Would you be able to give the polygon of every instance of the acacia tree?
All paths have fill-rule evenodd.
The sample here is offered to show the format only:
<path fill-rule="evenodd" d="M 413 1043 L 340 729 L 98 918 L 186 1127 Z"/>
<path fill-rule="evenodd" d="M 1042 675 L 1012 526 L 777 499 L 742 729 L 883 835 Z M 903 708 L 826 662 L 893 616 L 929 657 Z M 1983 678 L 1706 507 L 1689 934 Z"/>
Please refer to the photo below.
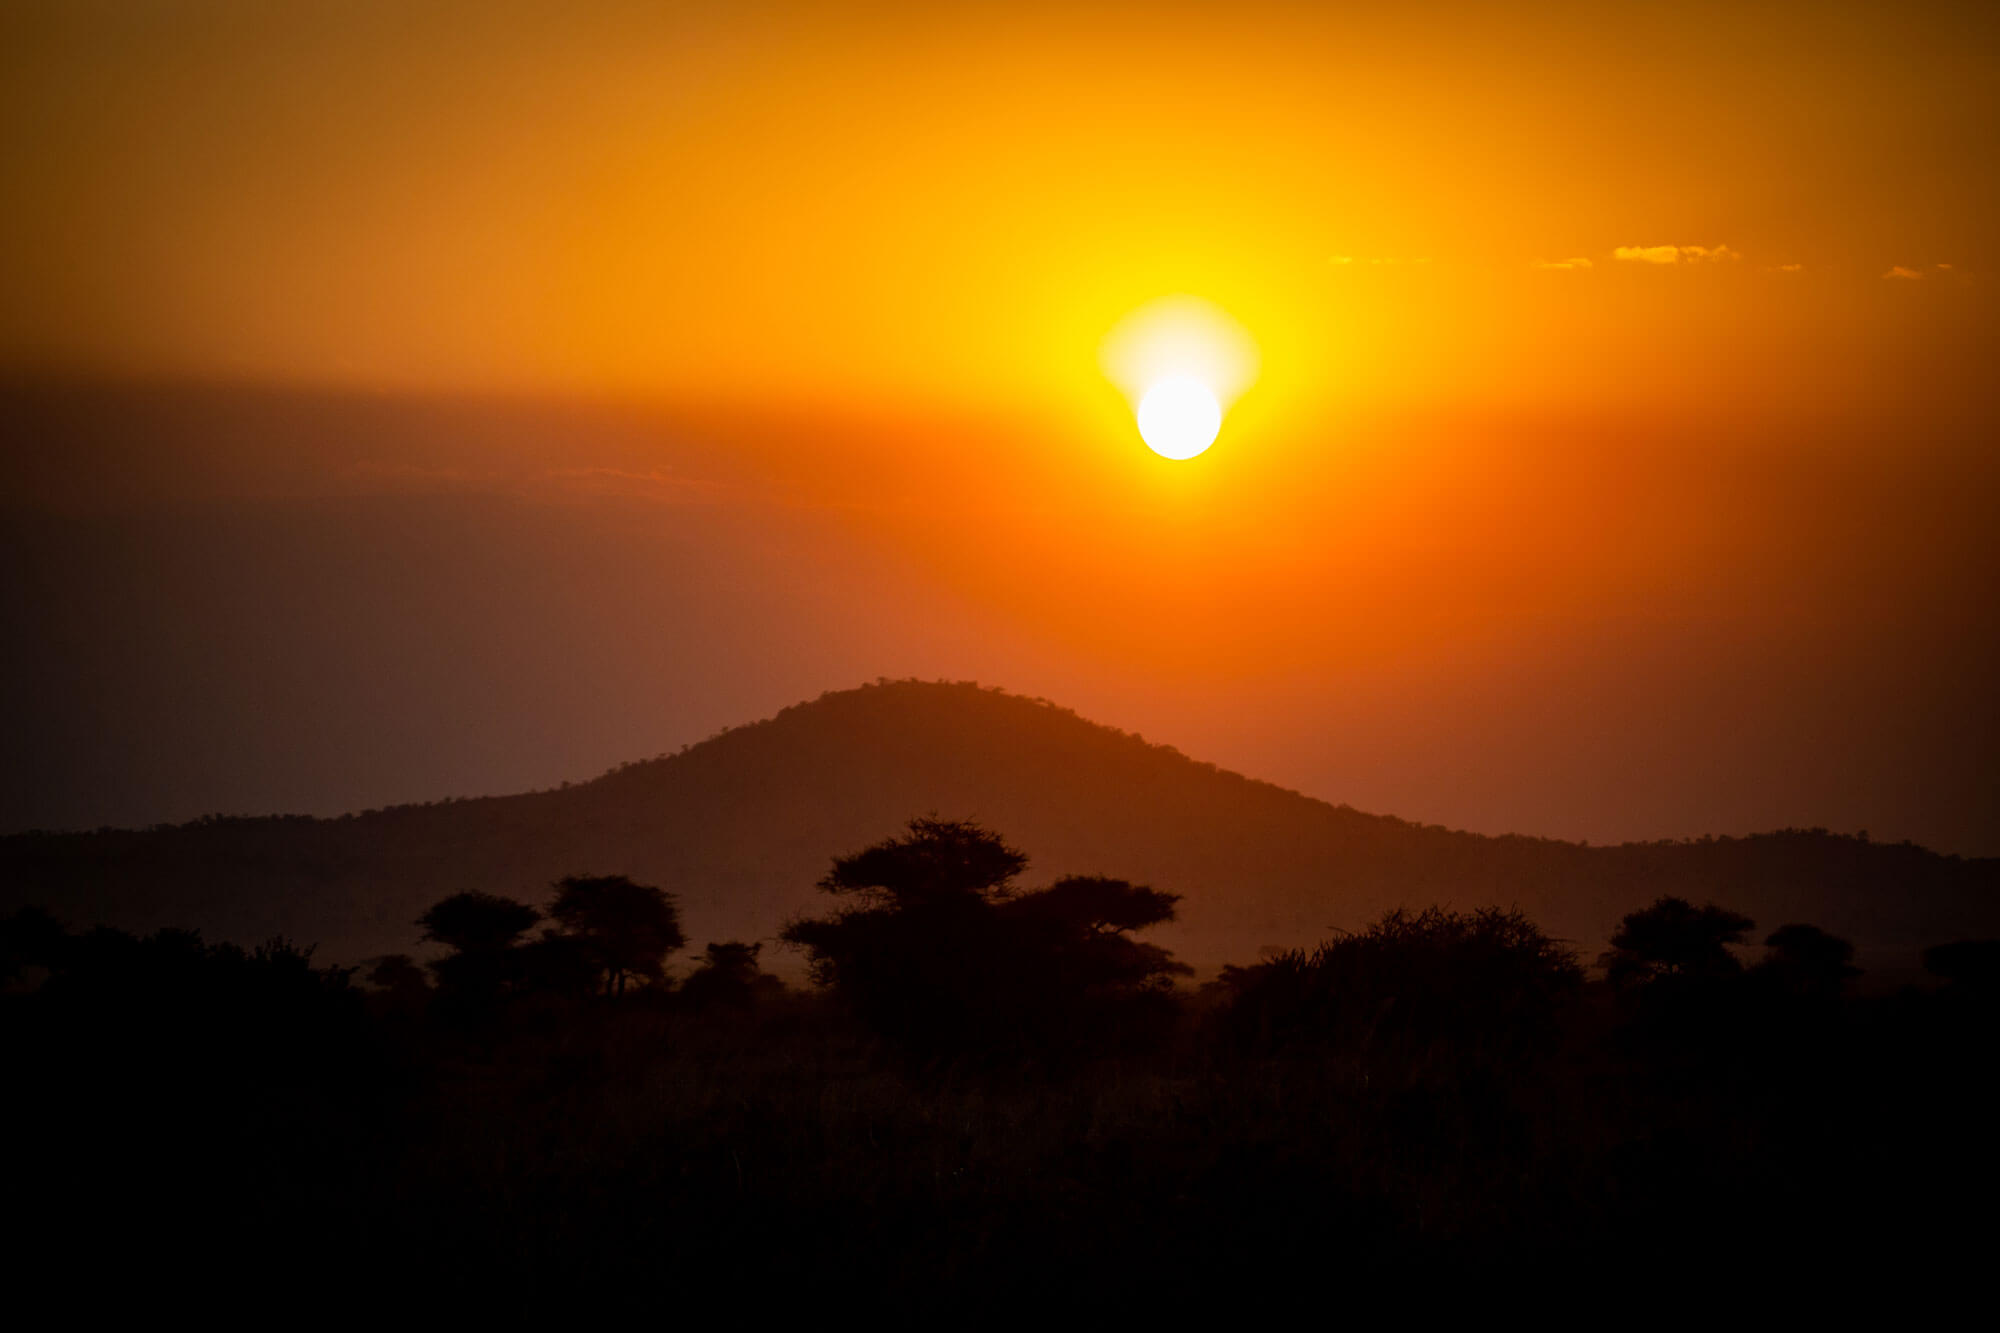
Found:
<path fill-rule="evenodd" d="M 1610 981 L 1623 986 L 1669 978 L 1706 981 L 1738 974 L 1742 967 L 1728 946 L 1745 943 L 1754 920 L 1710 903 L 1700 908 L 1678 897 L 1662 897 L 1645 909 L 1628 914 L 1611 940 L 1612 948 L 1602 959 Z"/>
<path fill-rule="evenodd" d="M 1027 856 L 973 821 L 944 821 L 931 817 L 910 820 L 907 836 L 888 839 L 851 855 L 837 858 L 817 886 L 824 892 L 851 897 L 874 908 L 916 912 L 929 907 L 952 908 L 970 902 L 993 903 L 1014 895 L 1014 879 L 1027 867 Z"/>
<path fill-rule="evenodd" d="M 519 986 L 522 976 L 519 939 L 542 918 L 537 909 L 503 896 L 479 892 L 462 892 L 439 901 L 418 918 L 422 939 L 445 945 L 454 952 L 429 964 L 443 991 L 475 1010 L 494 1004 Z"/>
<path fill-rule="evenodd" d="M 535 908 L 503 896 L 480 892 L 461 892 L 439 901 L 418 918 L 423 940 L 441 943 L 459 953 L 487 953 L 512 947 L 542 916 Z"/>
<path fill-rule="evenodd" d="M 1105 877 L 1071 877 L 1039 891 L 1020 891 L 1014 881 L 1028 864 L 1025 855 L 973 821 L 911 820 L 907 833 L 836 860 L 818 887 L 848 904 L 828 917 L 793 920 L 781 938 L 807 952 L 813 977 L 881 1033 L 919 1053 L 977 1052 L 1052 1055 L 1079 1050 L 1106 1037 L 1147 1000 L 1162 998 L 1169 977 L 1188 970 L 1163 949 L 1131 938 L 1132 933 L 1172 919 L 1177 896 Z"/>
<path fill-rule="evenodd" d="M 622 995 L 630 979 L 659 981 L 664 975 L 666 957 L 686 945 L 674 896 L 656 887 L 638 884 L 624 876 L 570 876 L 558 882 L 556 898 L 548 912 L 568 936 L 586 945 L 602 976 L 605 991 Z"/>
<path fill-rule="evenodd" d="M 1131 938 L 1133 933 L 1173 920 L 1179 896 L 1104 876 L 1074 876 L 1061 879 L 1044 889 L 1007 899 L 997 913 L 1014 946 L 1022 951 L 1024 964 L 1033 959 L 1046 987 L 1061 999 L 1076 1000 L 1093 989 L 1136 987 L 1191 970 L 1159 946 Z"/>
<path fill-rule="evenodd" d="M 1861 974 L 1852 964 L 1855 950 L 1851 943 L 1808 923 L 1785 924 L 1765 939 L 1766 957 L 1757 965 L 1757 974 L 1777 985 L 1784 992 L 1799 998 L 1828 999 L 1837 997 L 1846 981 Z"/>

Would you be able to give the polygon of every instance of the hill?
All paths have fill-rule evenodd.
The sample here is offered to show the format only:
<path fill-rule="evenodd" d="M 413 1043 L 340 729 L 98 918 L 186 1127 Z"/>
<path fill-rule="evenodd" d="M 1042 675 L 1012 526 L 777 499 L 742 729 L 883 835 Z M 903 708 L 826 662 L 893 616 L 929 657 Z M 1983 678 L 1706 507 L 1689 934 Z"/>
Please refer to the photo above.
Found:
<path fill-rule="evenodd" d="M 1593 955 L 1622 914 L 1667 893 L 1722 903 L 1752 915 L 1763 929 L 1806 919 L 1858 941 L 1866 966 L 1903 970 L 1928 943 L 2000 932 L 2000 859 L 1969 860 L 1813 830 L 1600 848 L 1521 836 L 1487 837 L 1355 811 L 1219 769 L 1045 703 L 967 684 L 887 682 L 830 694 L 663 758 L 629 764 L 587 783 L 508 797 L 445 801 L 325 819 L 214 817 L 178 826 L 0 838 L 0 909 L 39 902 L 74 924 L 195 925 L 213 937 L 255 941 L 276 934 L 318 944 L 321 961 L 348 961 L 415 948 L 413 918 L 439 896 L 474 887 L 543 902 L 554 879 L 573 873 L 623 873 L 679 894 L 691 941 L 770 938 L 788 916 L 824 902 L 813 886 L 832 857 L 894 834 L 913 813 L 978 819 L 1029 853 L 1031 884 L 1069 873 L 1109 873 L 1185 894 L 1180 920 L 1157 937 L 1200 968 L 1254 960 L 1262 948 L 1306 944 L 1400 904 L 1514 905 Z"/>

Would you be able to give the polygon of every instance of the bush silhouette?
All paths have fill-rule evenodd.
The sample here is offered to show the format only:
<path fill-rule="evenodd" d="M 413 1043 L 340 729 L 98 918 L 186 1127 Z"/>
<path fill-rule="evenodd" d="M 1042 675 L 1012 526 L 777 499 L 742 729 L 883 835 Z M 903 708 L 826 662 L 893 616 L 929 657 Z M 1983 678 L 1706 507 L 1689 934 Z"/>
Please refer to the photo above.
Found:
<path fill-rule="evenodd" d="M 783 983 L 759 966 L 762 944 L 731 941 L 711 943 L 704 950 L 701 966 L 681 984 L 681 994 L 688 1003 L 698 1008 L 715 1006 L 746 1007 L 761 997 L 777 994 L 783 990 Z"/>
<path fill-rule="evenodd" d="M 1978 939 L 1957 941 L 1928 948 L 1922 954 L 1923 967 L 1944 982 L 1947 990 L 1956 994 L 1984 999 L 2000 998 L 2000 940 Z"/>
<path fill-rule="evenodd" d="M 24 906 L 0 921 L 0 987 L 20 981 L 33 968 L 52 970 L 60 965 L 69 940 L 68 934 L 58 920 L 45 909 L 38 906 Z"/>
<path fill-rule="evenodd" d="M 351 1055 L 360 1044 L 365 1015 L 348 967 L 314 967 L 311 950 L 277 937 L 249 950 L 232 943 L 207 943 L 196 930 L 163 929 L 145 937 L 100 927 L 66 939 L 37 998 L 55 1021 L 71 1030 L 78 1045 L 96 1052 L 102 1070 L 135 1069 L 161 1080 L 225 1083 L 272 1078 L 287 1079 L 330 1071 L 329 1054 Z"/>
<path fill-rule="evenodd" d="M 370 960 L 365 978 L 367 984 L 376 989 L 395 994 L 406 994 L 428 990 L 429 982 L 423 971 L 407 953 L 380 956 Z"/>
<path fill-rule="evenodd" d="M 536 939 L 517 946 L 522 988 L 537 994 L 581 1000 L 602 992 L 606 987 L 606 972 L 599 949 L 587 938 L 553 929 L 544 929 Z"/>
<path fill-rule="evenodd" d="M 397 953 L 377 957 L 368 961 L 363 977 L 368 989 L 366 999 L 371 1010 L 379 1015 L 394 1015 L 403 1020 L 415 1020 L 426 1011 L 434 995 L 428 973 L 407 954 Z"/>
<path fill-rule="evenodd" d="M 1301 1046 L 1407 1057 L 1442 1047 L 1458 1057 L 1518 1057 L 1544 1045 L 1552 1038 L 1557 1010 L 1582 985 L 1582 968 L 1571 950 L 1543 933 L 1521 912 L 1487 908 L 1462 913 L 1431 907 L 1416 913 L 1394 908 L 1360 933 L 1346 935 L 1307 951 L 1289 951 L 1255 967 L 1226 969 L 1219 985 L 1225 996 L 1224 1032 L 1241 1051 L 1268 1052 Z"/>
<path fill-rule="evenodd" d="M 906 834 L 836 860 L 819 888 L 856 904 L 828 918 L 795 920 L 781 937 L 808 952 L 813 976 L 877 1031 L 920 1055 L 968 1053 L 1065 1057 L 1100 1047 L 1160 1010 L 1170 976 L 1187 970 L 1162 949 L 1130 939 L 1131 933 L 1172 919 L 1176 896 L 1110 878 L 1070 878 L 1035 893 L 1019 891 L 1013 882 L 1028 862 L 1023 854 L 974 822 L 913 819 Z"/>
<path fill-rule="evenodd" d="M 1795 923 L 1782 926 L 1765 939 L 1767 954 L 1755 969 L 1759 978 L 1776 986 L 1781 994 L 1800 999 L 1823 1000 L 1837 998 L 1846 982 L 1861 973 L 1852 964 L 1855 949 L 1850 942 L 1809 924 Z"/>

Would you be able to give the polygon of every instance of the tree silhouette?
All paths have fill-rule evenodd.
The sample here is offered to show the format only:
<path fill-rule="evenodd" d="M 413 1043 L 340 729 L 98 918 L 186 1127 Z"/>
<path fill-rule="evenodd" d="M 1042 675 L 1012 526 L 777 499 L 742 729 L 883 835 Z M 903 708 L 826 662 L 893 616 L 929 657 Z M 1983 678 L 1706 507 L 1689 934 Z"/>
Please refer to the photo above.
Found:
<path fill-rule="evenodd" d="M 524 987 L 534 993 L 581 999 L 595 994 L 603 987 L 605 973 L 597 949 L 591 941 L 580 936 L 546 928 L 536 939 L 519 946 Z"/>
<path fill-rule="evenodd" d="M 1602 959 L 1609 979 L 1616 985 L 1627 986 L 1663 979 L 1709 980 L 1739 974 L 1741 965 L 1727 946 L 1744 943 L 1755 922 L 1749 918 L 1712 904 L 1698 908 L 1678 897 L 1662 897 L 1650 906 L 1627 915 L 1610 941 L 1613 947 Z"/>
<path fill-rule="evenodd" d="M 374 1011 L 410 1018 L 422 1013 L 432 997 L 430 980 L 425 971 L 407 954 L 398 953 L 379 956 L 369 961 L 363 977 L 369 989 L 368 1002 Z"/>
<path fill-rule="evenodd" d="M 1947 990 L 1960 995 L 1989 999 L 2000 997 L 2000 939 L 1971 939 L 1933 946 L 1924 950 L 1921 960 L 1925 969 L 1945 983 Z"/>
<path fill-rule="evenodd" d="M 423 929 L 422 940 L 438 942 L 460 953 L 492 952 L 510 947 L 542 918 L 538 910 L 509 898 L 480 892 L 463 892 L 437 902 L 416 921 Z"/>
<path fill-rule="evenodd" d="M 32 968 L 53 969 L 60 964 L 68 942 L 68 935 L 59 921 L 43 907 L 29 905 L 0 920 L 0 985 L 13 984 Z"/>
<path fill-rule="evenodd" d="M 550 914 L 568 935 L 587 944 L 603 977 L 605 991 L 623 995 L 628 979 L 658 980 L 663 977 L 666 957 L 686 944 L 673 896 L 658 888 L 637 884 L 623 876 L 573 876 L 560 880 Z"/>
<path fill-rule="evenodd" d="M 437 902 L 418 919 L 424 940 L 444 944 L 454 952 L 429 964 L 442 989 L 473 1013 L 490 1008 L 520 986 L 524 964 L 517 947 L 520 937 L 542 917 L 536 909 L 506 897 L 479 892 L 463 892 Z"/>
<path fill-rule="evenodd" d="M 782 982 L 761 969 L 758 960 L 762 944 L 731 941 L 710 943 L 704 950 L 701 966 L 681 984 L 681 994 L 687 1002 L 696 1007 L 717 1005 L 740 1007 L 750 1004 L 760 995 L 782 991 Z"/>
<path fill-rule="evenodd" d="M 930 817 L 910 820 L 908 836 L 889 839 L 853 854 L 837 858 L 817 887 L 835 895 L 854 895 L 874 909 L 917 910 L 934 905 L 959 906 L 972 901 L 990 903 L 1013 894 L 1012 880 L 1027 867 L 1027 856 L 972 821 L 945 821 Z"/>
<path fill-rule="evenodd" d="M 828 918 L 794 920 L 781 933 L 786 942 L 807 951 L 813 976 L 877 1030 L 923 1055 L 962 1051 L 1051 1055 L 1080 1052 L 1147 1010 L 1146 999 L 1158 1000 L 1170 975 L 1188 970 L 1163 949 L 1128 938 L 1132 932 L 1172 919 L 1177 896 L 1105 877 L 1070 878 L 1037 892 L 1019 892 L 1012 881 L 1028 864 L 1025 855 L 973 821 L 911 820 L 907 834 L 837 859 L 818 887 L 854 904 Z"/>
<path fill-rule="evenodd" d="M 1045 985 L 1064 998 L 1077 998 L 1094 987 L 1135 987 L 1169 975 L 1190 972 L 1161 947 L 1129 938 L 1131 933 L 1173 920 L 1179 896 L 1107 876 L 1070 876 L 1043 889 L 1008 899 L 999 904 L 998 917 L 1026 959 L 1038 959 Z"/>
<path fill-rule="evenodd" d="M 373 988 L 394 994 L 407 994 L 427 990 L 429 983 L 422 970 L 409 955 L 400 953 L 380 956 L 370 961 L 364 980 Z"/>
<path fill-rule="evenodd" d="M 1782 926 L 1764 940 L 1768 955 L 1756 966 L 1758 974 L 1795 998 L 1827 999 L 1837 997 L 1846 981 L 1861 974 L 1852 964 L 1854 945 L 1810 924 L 1793 923 Z"/>

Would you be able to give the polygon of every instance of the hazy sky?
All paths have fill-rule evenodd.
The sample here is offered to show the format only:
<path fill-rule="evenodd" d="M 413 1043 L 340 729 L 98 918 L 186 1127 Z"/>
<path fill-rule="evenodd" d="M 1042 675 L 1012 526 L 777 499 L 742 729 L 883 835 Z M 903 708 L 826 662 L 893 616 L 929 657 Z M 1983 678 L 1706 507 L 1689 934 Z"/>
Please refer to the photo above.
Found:
<path fill-rule="evenodd" d="M 2000 20 L 1967 5 L 846 6 L 68 2 L 0 5 L 0 366 L 6 369 L 4 725 L 15 737 L 0 826 L 143 821 L 217 809 L 328 809 L 572 779 L 878 673 L 1005 684 L 1318 795 L 1441 823 L 1604 839 L 1814 823 L 1999 853 L 1995 500 Z M 1213 302 L 1254 339 L 1261 368 L 1208 455 L 1175 465 L 1146 453 L 1100 351 L 1130 312 L 1177 293 Z"/>

